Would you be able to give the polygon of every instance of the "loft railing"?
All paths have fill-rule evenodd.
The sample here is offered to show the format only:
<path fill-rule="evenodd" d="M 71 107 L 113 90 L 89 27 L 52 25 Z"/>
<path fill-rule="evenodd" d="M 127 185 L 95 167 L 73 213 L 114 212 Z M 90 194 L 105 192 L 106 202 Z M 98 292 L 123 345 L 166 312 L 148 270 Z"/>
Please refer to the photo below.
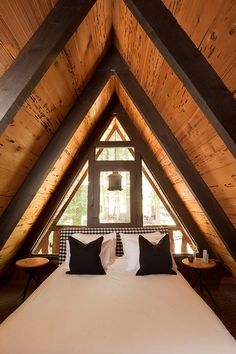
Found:
<path fill-rule="evenodd" d="M 72 226 L 54 226 L 53 229 L 49 230 L 34 247 L 32 253 L 33 254 L 58 255 L 59 253 L 60 232 L 62 228 L 70 227 Z M 176 255 L 187 254 L 193 253 L 194 244 L 190 238 L 187 234 L 183 232 L 183 230 L 176 226 L 168 226 L 171 245 L 171 248 Z"/>

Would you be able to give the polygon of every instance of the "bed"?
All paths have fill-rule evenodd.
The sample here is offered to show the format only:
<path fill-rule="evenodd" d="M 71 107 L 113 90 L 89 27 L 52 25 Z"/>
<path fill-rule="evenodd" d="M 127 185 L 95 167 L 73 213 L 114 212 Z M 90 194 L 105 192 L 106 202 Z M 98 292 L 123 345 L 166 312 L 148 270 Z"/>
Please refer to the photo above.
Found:
<path fill-rule="evenodd" d="M 232 354 L 236 352 L 236 342 L 213 312 L 206 304 L 192 289 L 181 274 L 177 270 L 177 275 L 163 274 L 143 276 L 136 276 L 134 272 L 126 270 L 127 260 L 125 256 L 117 258 L 108 268 L 105 275 L 72 275 L 66 274 L 64 261 L 23 304 L 0 325 L 0 353 L 9 354 L 35 354 L 39 353 L 76 354 L 126 354 L 130 353 L 141 354 L 163 353 L 168 354 L 202 353 L 207 354 Z"/>

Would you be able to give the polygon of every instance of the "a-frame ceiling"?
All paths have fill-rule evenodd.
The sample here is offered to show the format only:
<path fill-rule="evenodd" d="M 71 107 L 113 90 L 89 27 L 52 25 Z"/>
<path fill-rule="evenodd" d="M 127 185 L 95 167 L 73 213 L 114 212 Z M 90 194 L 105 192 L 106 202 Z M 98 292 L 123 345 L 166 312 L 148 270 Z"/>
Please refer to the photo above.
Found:
<path fill-rule="evenodd" d="M 168 179 L 172 184 L 177 197 L 182 199 L 185 208 L 215 252 L 235 274 L 236 239 L 234 226 L 236 222 L 236 203 L 235 125 L 233 121 L 236 111 L 233 95 L 235 91 L 235 50 L 236 46 L 235 35 L 236 4 L 230 0 L 217 2 L 217 6 L 213 6 L 211 1 L 173 1 L 165 2 L 199 50 L 193 47 L 191 40 L 184 33 L 160 0 L 153 1 L 142 9 L 143 1 L 102 0 L 94 1 L 60 1 L 21 53 L 16 56 L 55 4 L 48 0 L 40 1 L 35 4 L 30 1 L 13 0 L 1 5 L 1 43 L 0 60 L 2 73 L 7 70 L 0 80 L 1 114 L 0 160 L 1 176 L 1 240 L 0 268 L 14 256 L 47 203 L 54 193 L 63 175 L 73 162 L 74 157 L 107 105 L 113 93 L 116 92 L 126 112 L 142 135 Z M 166 39 L 155 24 L 151 16 L 156 7 L 161 18 L 168 22 L 170 36 Z M 123 58 L 113 51 L 97 66 L 112 43 L 116 45 Z M 177 33 L 182 39 L 176 48 L 173 36 Z M 196 58 L 194 65 L 190 65 L 193 58 L 192 49 Z M 61 15 L 66 10 L 66 16 Z"/>

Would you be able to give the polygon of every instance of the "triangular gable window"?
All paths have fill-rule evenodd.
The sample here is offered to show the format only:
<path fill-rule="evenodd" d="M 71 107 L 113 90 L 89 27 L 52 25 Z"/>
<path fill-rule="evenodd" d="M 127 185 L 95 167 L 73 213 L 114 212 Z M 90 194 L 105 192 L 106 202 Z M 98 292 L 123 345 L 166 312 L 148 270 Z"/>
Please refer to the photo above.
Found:
<path fill-rule="evenodd" d="M 142 159 L 142 154 L 139 150 L 138 142 L 132 141 L 116 117 L 113 117 L 102 135 L 96 139 L 91 147 L 90 157 L 88 161 L 81 170 L 75 182 L 68 193 L 56 214 L 51 229 L 63 226 L 72 226 L 106 227 L 111 226 L 118 227 L 168 225 L 172 231 L 176 245 L 181 238 L 186 240 L 184 248 L 191 252 L 190 246 L 191 242 L 184 234 L 180 228 L 178 221 L 161 191 L 157 182 L 152 175 L 148 167 Z M 52 234 L 49 230 L 38 243 L 34 253 L 40 253 L 53 243 Z M 110 182 L 110 178 L 119 178 L 119 188 L 115 188 Z M 175 253 L 183 253 L 182 245 L 180 250 Z"/>
<path fill-rule="evenodd" d="M 130 139 L 129 137 L 122 126 L 119 121 L 115 116 L 105 131 L 102 135 L 100 139 L 100 141 L 130 141 Z"/>
<path fill-rule="evenodd" d="M 176 225 L 176 224 L 163 202 L 161 192 L 159 187 L 148 168 L 142 160 L 142 194 L 143 216 L 143 226 L 154 225 Z"/>

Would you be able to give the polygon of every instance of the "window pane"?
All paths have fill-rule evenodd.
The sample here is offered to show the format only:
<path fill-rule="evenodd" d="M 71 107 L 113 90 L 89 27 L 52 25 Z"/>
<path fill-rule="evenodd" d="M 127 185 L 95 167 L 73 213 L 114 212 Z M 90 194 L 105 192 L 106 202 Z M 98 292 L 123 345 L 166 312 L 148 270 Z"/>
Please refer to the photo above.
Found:
<path fill-rule="evenodd" d="M 102 136 L 100 140 L 101 141 L 128 141 L 130 140 L 127 134 L 120 123 L 117 119 L 118 118 L 114 118 L 111 123 Z"/>
<path fill-rule="evenodd" d="M 84 180 L 77 191 L 69 204 L 62 215 L 57 224 L 60 225 L 77 225 L 86 226 L 87 224 L 87 206 L 88 184 L 88 176 L 87 174 Z"/>
<path fill-rule="evenodd" d="M 197 247 L 196 246 L 191 239 L 180 230 L 179 229 L 177 230 L 173 230 L 174 249 L 174 253 L 177 254 L 193 254 L 198 251 Z"/>
<path fill-rule="evenodd" d="M 144 164 L 142 164 L 142 193 L 143 201 L 142 199 L 143 207 L 143 226 L 152 225 L 175 225 L 175 223 L 164 205 L 155 191 L 155 189 L 158 190 L 157 184 L 153 178 L 150 172 Z"/>
<path fill-rule="evenodd" d="M 108 176 L 112 174 L 113 171 L 101 171 L 100 174 L 100 206 L 99 223 L 130 223 L 130 173 L 127 171 L 119 171 L 119 173 L 122 177 L 122 191 L 116 190 L 112 191 L 108 190 Z"/>
<path fill-rule="evenodd" d="M 132 147 L 110 147 L 108 148 L 96 148 L 95 153 L 95 159 L 99 161 L 118 161 L 125 160 L 127 161 L 134 160 L 134 148 Z"/>

